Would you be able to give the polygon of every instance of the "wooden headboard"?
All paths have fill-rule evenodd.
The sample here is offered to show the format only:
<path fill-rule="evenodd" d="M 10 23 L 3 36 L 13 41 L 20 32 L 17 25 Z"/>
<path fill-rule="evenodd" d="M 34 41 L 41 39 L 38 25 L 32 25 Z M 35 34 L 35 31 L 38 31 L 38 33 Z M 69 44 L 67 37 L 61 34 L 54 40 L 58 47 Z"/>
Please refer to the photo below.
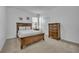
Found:
<path fill-rule="evenodd" d="M 21 26 L 26 27 L 29 26 L 32 30 L 32 23 L 16 23 L 16 36 L 18 39 L 18 33 L 19 27 L 23 27 Z"/>

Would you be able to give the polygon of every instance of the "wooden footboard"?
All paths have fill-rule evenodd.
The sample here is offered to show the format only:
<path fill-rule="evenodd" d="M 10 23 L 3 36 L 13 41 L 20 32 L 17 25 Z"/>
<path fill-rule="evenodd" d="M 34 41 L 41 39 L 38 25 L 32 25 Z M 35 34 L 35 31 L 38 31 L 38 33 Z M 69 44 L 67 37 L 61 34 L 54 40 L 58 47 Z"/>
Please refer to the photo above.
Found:
<path fill-rule="evenodd" d="M 21 49 L 25 48 L 24 47 L 36 42 L 42 40 L 44 40 L 44 33 L 40 33 L 42 34 L 39 34 L 31 36 L 20 38 L 21 40 Z"/>

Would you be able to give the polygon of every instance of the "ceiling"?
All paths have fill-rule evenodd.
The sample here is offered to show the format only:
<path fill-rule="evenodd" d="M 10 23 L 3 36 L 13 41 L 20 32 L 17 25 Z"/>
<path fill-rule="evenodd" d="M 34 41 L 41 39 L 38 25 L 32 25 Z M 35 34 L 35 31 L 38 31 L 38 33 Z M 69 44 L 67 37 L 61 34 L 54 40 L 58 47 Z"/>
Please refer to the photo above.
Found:
<path fill-rule="evenodd" d="M 31 13 L 38 14 L 42 14 L 47 13 L 51 11 L 55 8 L 57 7 L 55 6 L 9 6 L 11 7 L 20 9 L 24 11 L 27 11 Z"/>

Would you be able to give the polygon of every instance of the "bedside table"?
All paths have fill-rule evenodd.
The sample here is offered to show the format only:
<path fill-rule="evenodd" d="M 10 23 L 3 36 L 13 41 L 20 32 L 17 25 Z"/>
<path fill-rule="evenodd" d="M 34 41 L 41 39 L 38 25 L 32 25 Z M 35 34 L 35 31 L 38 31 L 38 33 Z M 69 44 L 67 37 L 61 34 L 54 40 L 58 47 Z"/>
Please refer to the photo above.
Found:
<path fill-rule="evenodd" d="M 33 29 L 38 31 L 40 29 Z"/>

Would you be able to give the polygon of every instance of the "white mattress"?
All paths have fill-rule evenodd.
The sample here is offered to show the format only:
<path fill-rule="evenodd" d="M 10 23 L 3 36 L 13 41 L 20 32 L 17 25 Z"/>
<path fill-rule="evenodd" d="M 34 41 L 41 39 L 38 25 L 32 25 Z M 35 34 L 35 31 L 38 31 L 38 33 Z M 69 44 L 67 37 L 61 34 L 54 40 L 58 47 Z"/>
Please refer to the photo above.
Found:
<path fill-rule="evenodd" d="M 35 35 L 42 33 L 41 31 L 31 30 L 19 30 L 18 33 L 19 38 L 30 36 Z"/>

